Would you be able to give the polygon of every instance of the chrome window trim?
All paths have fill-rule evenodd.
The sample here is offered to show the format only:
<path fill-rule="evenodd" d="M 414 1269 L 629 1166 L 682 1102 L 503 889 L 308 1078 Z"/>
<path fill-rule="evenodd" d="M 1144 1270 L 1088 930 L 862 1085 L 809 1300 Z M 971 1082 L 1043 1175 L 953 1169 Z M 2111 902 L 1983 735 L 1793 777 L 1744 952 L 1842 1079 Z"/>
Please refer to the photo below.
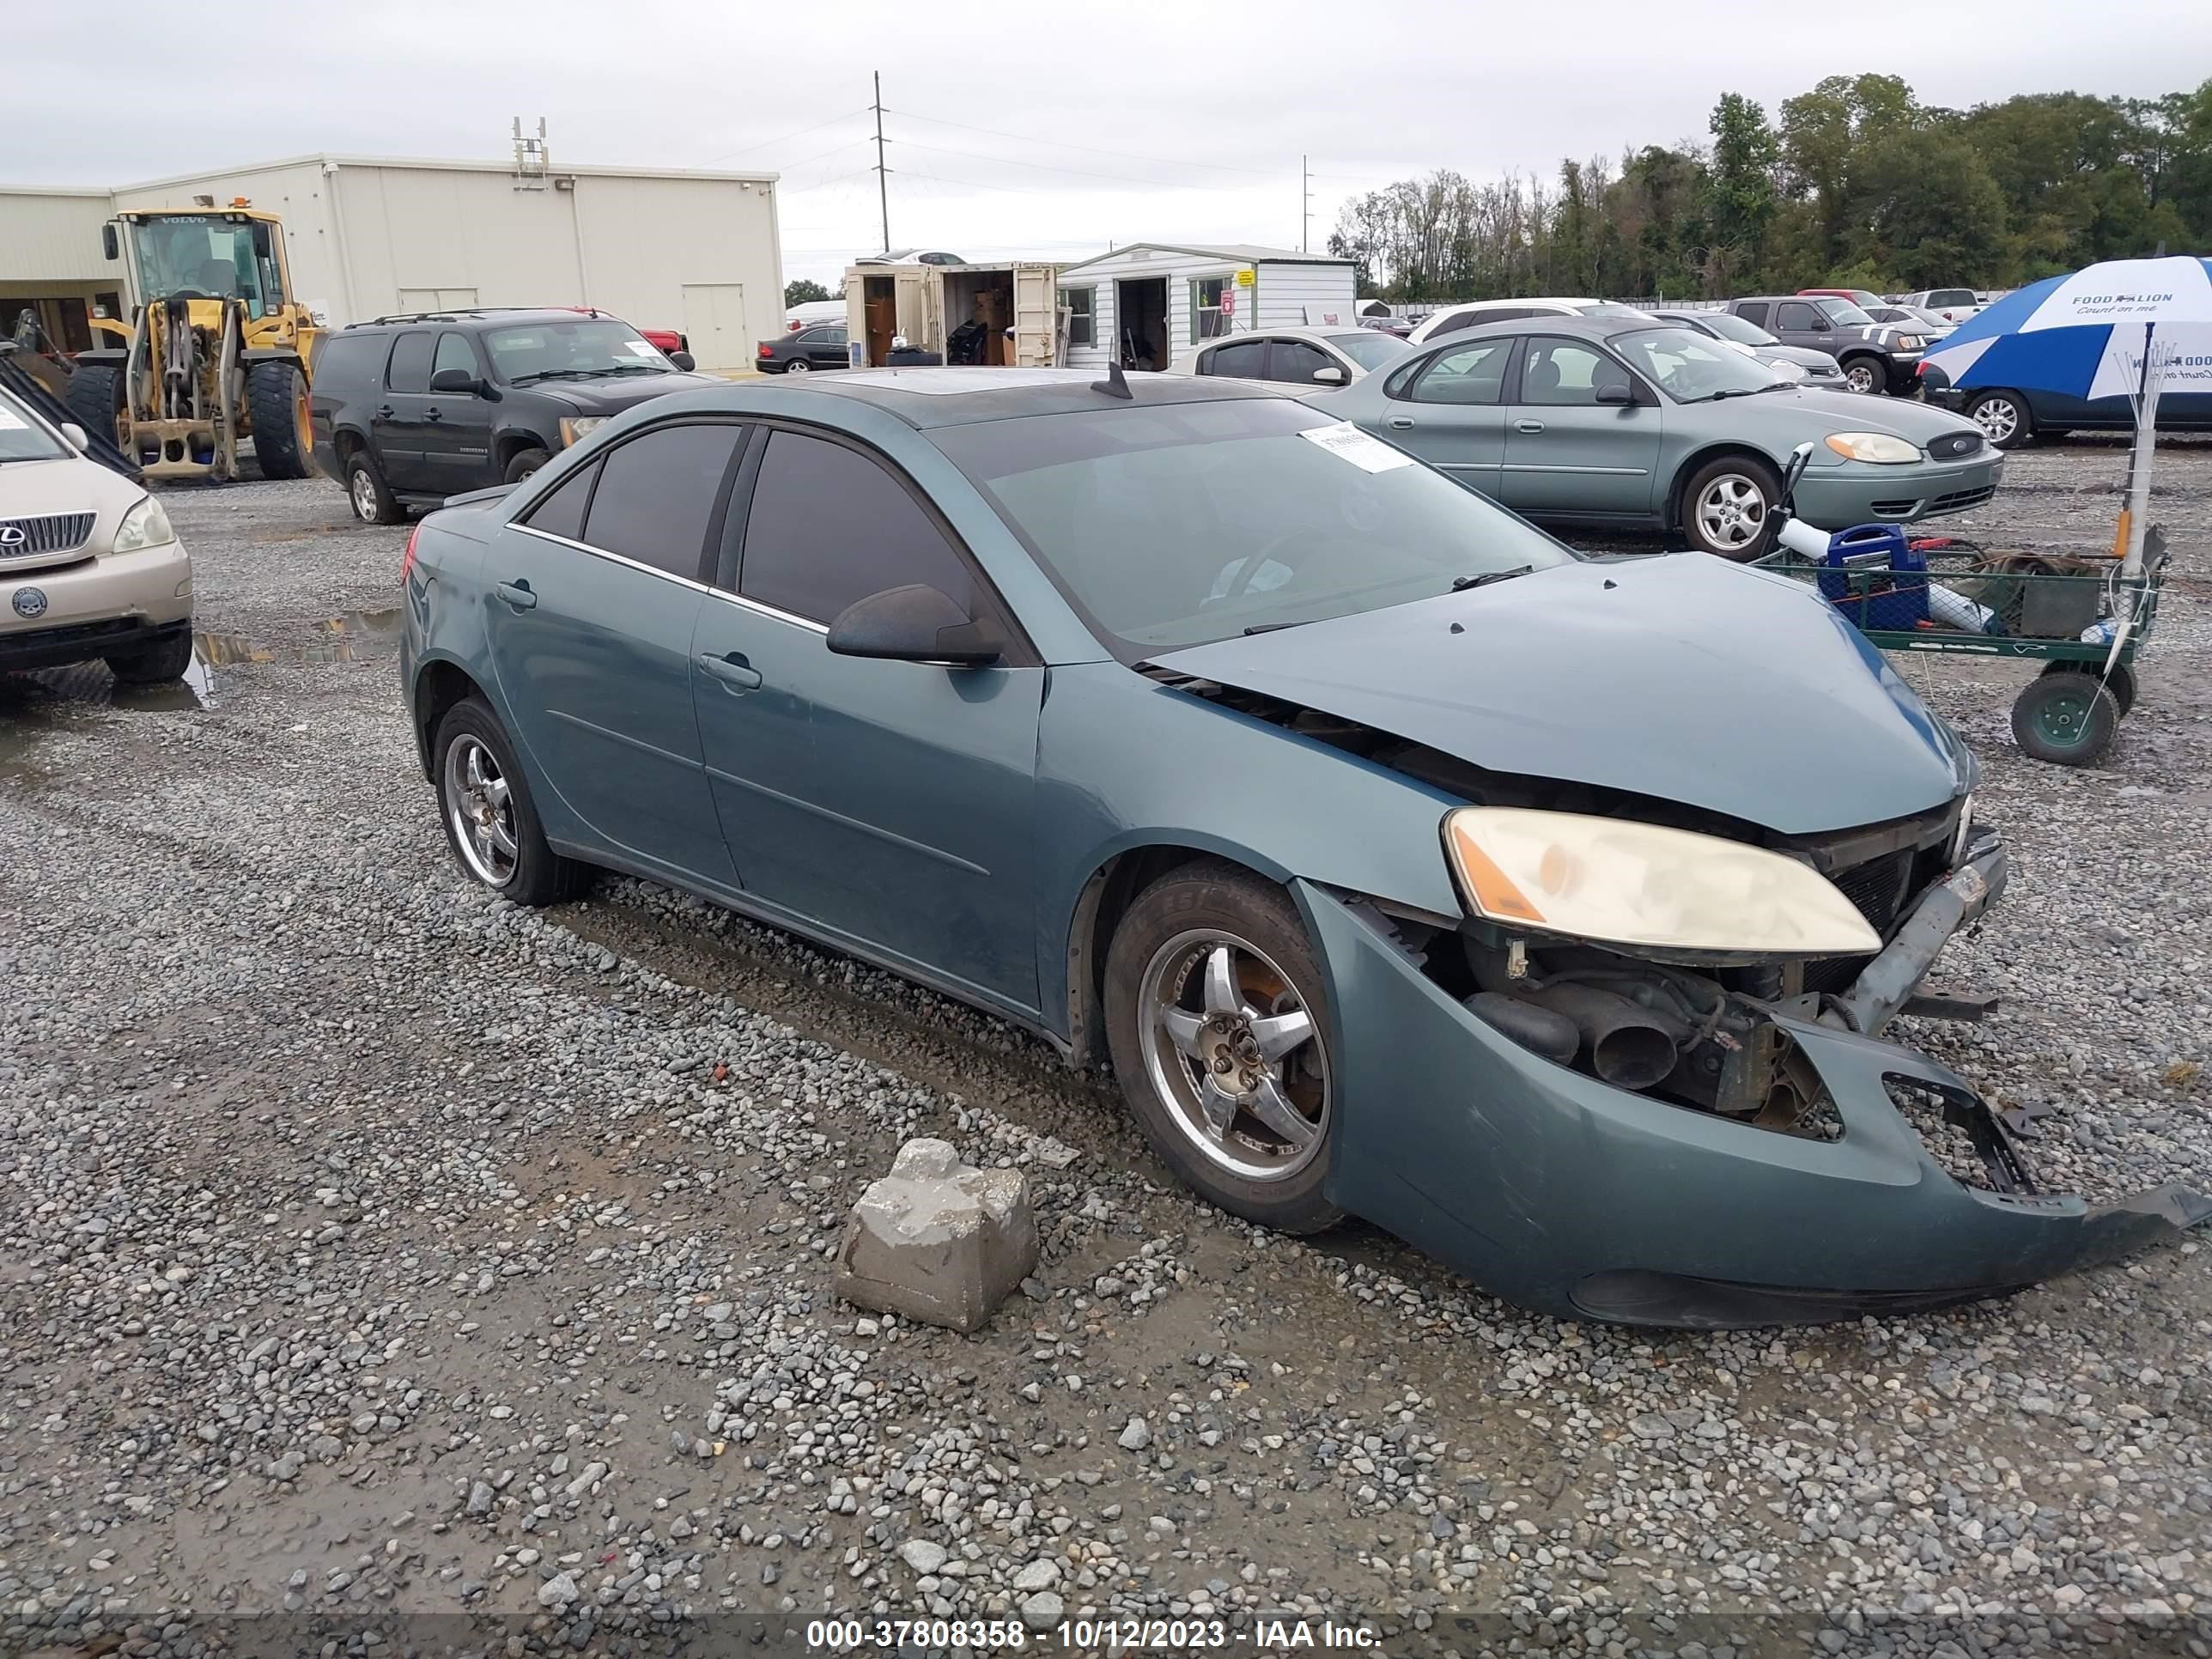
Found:
<path fill-rule="evenodd" d="M 618 553 L 535 528 L 528 524 L 509 523 L 508 528 L 571 550 L 580 551 L 693 590 L 762 616 L 789 624 L 827 638 L 828 626 L 723 589 L 681 576 Z"/>

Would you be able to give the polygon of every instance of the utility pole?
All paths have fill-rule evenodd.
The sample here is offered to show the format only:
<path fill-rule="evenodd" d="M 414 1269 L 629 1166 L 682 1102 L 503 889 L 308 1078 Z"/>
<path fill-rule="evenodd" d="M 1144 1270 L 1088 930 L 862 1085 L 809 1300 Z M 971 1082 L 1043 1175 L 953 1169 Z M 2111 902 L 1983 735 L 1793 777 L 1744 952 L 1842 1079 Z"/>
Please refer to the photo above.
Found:
<path fill-rule="evenodd" d="M 876 144 L 878 157 L 876 170 L 878 173 L 879 198 L 882 227 L 882 252 L 886 254 L 891 251 L 888 224 L 887 188 L 887 171 L 884 159 L 883 109 L 880 94 L 880 70 L 873 72 L 875 98 L 873 106 L 876 120 Z"/>
<path fill-rule="evenodd" d="M 1312 198 L 1308 156 L 1301 155 L 1302 191 L 1302 216 L 1301 252 L 1310 252 L 1310 215 Z"/>

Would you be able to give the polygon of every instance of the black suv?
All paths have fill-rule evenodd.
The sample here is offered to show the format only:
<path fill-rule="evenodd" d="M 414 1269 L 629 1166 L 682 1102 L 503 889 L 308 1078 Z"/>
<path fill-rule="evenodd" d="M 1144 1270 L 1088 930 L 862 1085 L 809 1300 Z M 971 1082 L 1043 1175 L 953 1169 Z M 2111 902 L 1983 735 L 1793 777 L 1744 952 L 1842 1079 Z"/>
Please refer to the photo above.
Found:
<path fill-rule="evenodd" d="M 665 356 L 628 324 L 605 313 L 534 309 L 478 309 L 381 318 L 327 335 L 312 364 L 312 424 L 317 459 L 325 475 L 343 480 L 354 514 L 367 523 L 398 523 L 409 507 L 434 507 L 453 495 L 520 481 L 599 422 L 659 395 L 725 383 L 695 373 L 689 353 Z"/>
<path fill-rule="evenodd" d="M 1824 351 L 1837 359 L 1852 391 L 1910 395 L 1916 392 L 1917 367 L 1929 340 L 1925 331 L 1878 322 L 1851 301 L 1836 295 L 1757 295 L 1728 301 L 1726 311 L 1774 334 L 1785 344 Z"/>

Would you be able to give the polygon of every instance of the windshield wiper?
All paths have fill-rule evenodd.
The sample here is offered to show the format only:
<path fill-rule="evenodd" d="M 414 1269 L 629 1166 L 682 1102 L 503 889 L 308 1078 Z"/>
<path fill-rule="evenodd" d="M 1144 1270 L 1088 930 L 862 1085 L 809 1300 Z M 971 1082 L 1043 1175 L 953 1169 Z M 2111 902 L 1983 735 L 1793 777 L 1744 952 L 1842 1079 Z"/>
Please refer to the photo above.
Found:
<path fill-rule="evenodd" d="M 1313 619 L 1308 618 L 1293 619 L 1258 623 L 1245 627 L 1242 631 L 1243 635 L 1250 636 L 1304 625 Z"/>
<path fill-rule="evenodd" d="M 1473 590 L 1490 584 L 1532 574 L 1534 568 L 1532 564 L 1519 567 L 1455 577 L 1450 585 L 1450 591 L 1455 592 Z"/>

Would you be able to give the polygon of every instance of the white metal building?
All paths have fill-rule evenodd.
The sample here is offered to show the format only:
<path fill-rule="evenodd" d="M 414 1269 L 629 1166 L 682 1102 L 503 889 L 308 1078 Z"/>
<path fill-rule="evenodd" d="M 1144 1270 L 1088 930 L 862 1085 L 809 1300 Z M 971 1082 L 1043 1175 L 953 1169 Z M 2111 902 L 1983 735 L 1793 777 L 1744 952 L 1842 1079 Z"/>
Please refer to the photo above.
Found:
<path fill-rule="evenodd" d="M 592 305 L 615 313 L 637 327 L 682 331 L 702 370 L 749 368 L 758 341 L 782 331 L 784 310 L 775 174 L 552 166 L 526 173 L 512 164 L 318 155 L 86 192 L 0 191 L 0 328 L 16 313 L 10 295 L 82 301 L 121 289 L 119 273 L 102 261 L 99 226 L 117 210 L 222 205 L 239 197 L 283 216 L 296 296 L 325 315 L 333 326 L 395 312 L 471 306 Z"/>
<path fill-rule="evenodd" d="M 1060 270 L 1060 305 L 1070 315 L 1069 364 L 1103 368 L 1113 355 L 1142 368 L 1164 368 L 1196 341 L 1256 329 L 1353 321 L 1356 300 L 1355 268 L 1352 260 L 1249 244 L 1224 244 L 1208 247 L 1139 242 Z"/>

